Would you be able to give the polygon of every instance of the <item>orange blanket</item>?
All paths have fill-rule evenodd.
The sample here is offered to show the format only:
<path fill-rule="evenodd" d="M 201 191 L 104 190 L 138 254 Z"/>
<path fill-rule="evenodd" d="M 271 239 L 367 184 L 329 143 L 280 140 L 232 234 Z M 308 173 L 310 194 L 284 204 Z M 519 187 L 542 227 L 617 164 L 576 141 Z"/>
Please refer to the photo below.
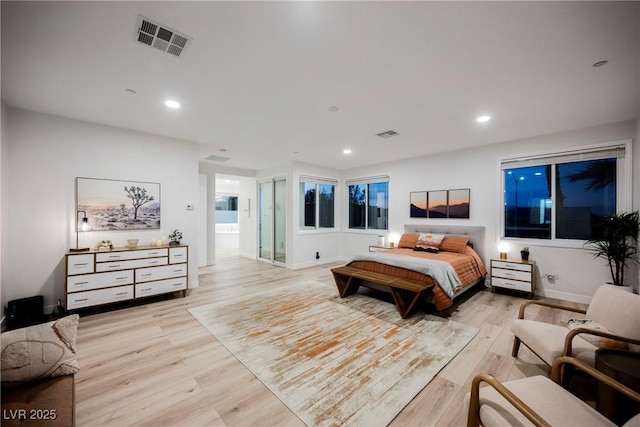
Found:
<path fill-rule="evenodd" d="M 443 251 L 438 253 L 433 253 L 418 251 L 406 248 L 396 248 L 387 250 L 387 252 L 448 262 L 455 270 L 463 286 L 468 286 L 487 274 L 486 268 L 477 253 L 470 247 L 466 247 L 464 254 Z M 393 266 L 370 261 L 352 261 L 349 266 L 375 272 L 422 281 L 426 283 L 437 283 L 434 279 L 421 273 Z M 440 311 L 452 306 L 452 299 L 438 286 L 434 286 L 433 291 L 436 309 Z"/>

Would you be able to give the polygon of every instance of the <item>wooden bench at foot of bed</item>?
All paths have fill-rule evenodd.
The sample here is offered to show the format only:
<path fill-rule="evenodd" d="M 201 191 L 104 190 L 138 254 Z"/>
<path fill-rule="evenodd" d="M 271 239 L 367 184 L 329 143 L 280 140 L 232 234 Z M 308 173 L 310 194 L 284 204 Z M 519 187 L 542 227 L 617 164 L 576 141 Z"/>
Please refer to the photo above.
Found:
<path fill-rule="evenodd" d="M 357 292 L 363 281 L 370 282 L 389 287 L 391 290 L 395 303 L 403 319 L 407 318 L 419 302 L 423 301 L 434 285 L 425 283 L 417 280 L 396 277 L 381 273 L 367 271 L 347 266 L 342 266 L 331 269 L 341 298 L 344 298 Z"/>

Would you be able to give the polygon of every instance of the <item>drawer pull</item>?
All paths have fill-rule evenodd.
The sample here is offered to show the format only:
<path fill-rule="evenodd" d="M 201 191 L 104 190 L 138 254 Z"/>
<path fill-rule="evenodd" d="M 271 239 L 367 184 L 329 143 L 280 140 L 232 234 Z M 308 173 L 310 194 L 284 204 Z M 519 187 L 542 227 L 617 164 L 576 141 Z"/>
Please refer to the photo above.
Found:
<path fill-rule="evenodd" d="M 181 273 L 184 271 L 181 269 L 176 269 L 178 270 L 173 270 L 174 273 Z"/>
<path fill-rule="evenodd" d="M 109 265 L 109 268 L 119 268 L 122 266 L 118 265 Z"/>
<path fill-rule="evenodd" d="M 183 254 L 174 254 L 173 256 L 176 258 L 182 257 L 185 255 Z"/>
<path fill-rule="evenodd" d="M 182 286 L 182 283 L 177 283 L 173 284 L 174 287 L 181 286 Z"/>
<path fill-rule="evenodd" d="M 110 255 L 109 258 L 115 259 L 119 259 L 120 257 L 120 255 Z"/>
<path fill-rule="evenodd" d="M 148 277 L 153 275 L 153 273 L 145 273 L 141 274 L 141 277 Z"/>
<path fill-rule="evenodd" d="M 160 262 L 158 261 L 150 261 L 148 264 L 150 265 L 157 264 Z"/>
<path fill-rule="evenodd" d="M 153 289 L 151 288 L 147 288 L 145 289 L 141 289 L 141 292 L 145 292 L 150 291 Z"/>
<path fill-rule="evenodd" d="M 119 292 L 121 293 L 116 293 L 116 296 L 119 296 L 128 295 L 128 292 Z"/>
<path fill-rule="evenodd" d="M 125 280 L 129 278 L 126 276 L 122 276 L 124 277 L 117 277 L 116 280 Z"/>
<path fill-rule="evenodd" d="M 149 255 L 157 255 L 160 253 L 158 252 L 149 252 Z"/>
<path fill-rule="evenodd" d="M 84 285 L 90 283 L 87 281 L 83 281 L 85 282 L 76 282 L 75 286 L 76 285 Z"/>
<path fill-rule="evenodd" d="M 87 266 L 89 264 L 87 263 L 77 263 L 72 265 L 74 265 L 74 267 L 76 267 Z"/>
<path fill-rule="evenodd" d="M 84 298 L 82 299 L 77 299 L 73 301 L 77 303 L 79 302 L 82 302 L 90 300 L 88 298 Z"/>

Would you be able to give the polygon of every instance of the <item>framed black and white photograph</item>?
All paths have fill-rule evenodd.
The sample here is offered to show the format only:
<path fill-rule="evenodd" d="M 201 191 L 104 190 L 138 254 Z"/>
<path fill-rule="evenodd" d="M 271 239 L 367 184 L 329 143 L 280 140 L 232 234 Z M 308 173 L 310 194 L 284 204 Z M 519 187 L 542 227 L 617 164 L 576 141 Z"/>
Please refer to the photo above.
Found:
<path fill-rule="evenodd" d="M 88 178 L 77 177 L 76 182 L 76 201 L 77 211 L 86 213 L 90 231 L 132 230 L 147 229 L 160 229 L 160 183 Z M 77 230 L 81 227 L 81 215 L 78 215 Z"/>
<path fill-rule="evenodd" d="M 470 219 L 470 189 L 457 189 L 455 190 L 448 190 L 448 218 L 455 218 Z"/>
<path fill-rule="evenodd" d="M 423 191 L 419 192 L 410 192 L 410 217 L 415 218 L 427 218 L 427 191 Z"/>

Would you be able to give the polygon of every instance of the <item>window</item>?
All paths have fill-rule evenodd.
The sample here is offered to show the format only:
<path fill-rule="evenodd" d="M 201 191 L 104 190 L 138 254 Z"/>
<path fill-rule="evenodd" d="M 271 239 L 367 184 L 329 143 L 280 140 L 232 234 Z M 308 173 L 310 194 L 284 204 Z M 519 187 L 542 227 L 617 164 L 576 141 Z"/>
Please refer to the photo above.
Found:
<path fill-rule="evenodd" d="M 221 224 L 238 224 L 238 197 L 230 195 L 215 195 L 216 223 Z"/>
<path fill-rule="evenodd" d="M 348 186 L 348 217 L 350 229 L 361 229 L 388 230 L 388 178 L 378 179 L 347 182 Z"/>
<path fill-rule="evenodd" d="M 503 237 L 556 240 L 586 240 L 596 237 L 593 232 L 594 226 L 602 215 L 608 215 L 627 209 L 630 184 L 628 177 L 630 167 L 626 153 L 626 144 L 617 144 L 576 151 L 527 158 L 504 160 L 502 166 L 503 200 L 504 209 L 502 213 Z"/>
<path fill-rule="evenodd" d="M 300 228 L 307 229 L 335 228 L 335 182 L 303 177 L 300 183 Z"/>

